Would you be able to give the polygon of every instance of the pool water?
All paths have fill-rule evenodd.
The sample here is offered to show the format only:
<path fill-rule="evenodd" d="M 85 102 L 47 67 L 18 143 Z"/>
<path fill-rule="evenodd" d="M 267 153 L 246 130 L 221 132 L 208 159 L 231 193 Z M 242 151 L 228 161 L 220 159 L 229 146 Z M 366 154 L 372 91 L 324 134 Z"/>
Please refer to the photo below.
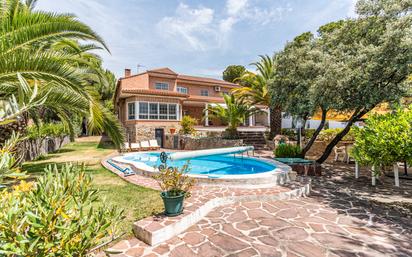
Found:
<path fill-rule="evenodd" d="M 227 155 L 218 155 L 192 158 L 187 160 L 170 161 L 166 162 L 168 166 L 181 167 L 189 161 L 190 165 L 189 174 L 207 175 L 240 175 L 253 174 L 273 171 L 276 167 L 274 164 L 252 158 L 239 156 L 235 156 L 232 154 Z M 159 159 L 160 153 L 137 153 L 123 157 L 124 160 L 135 162 L 141 162 L 151 167 L 158 167 L 161 163 Z"/>

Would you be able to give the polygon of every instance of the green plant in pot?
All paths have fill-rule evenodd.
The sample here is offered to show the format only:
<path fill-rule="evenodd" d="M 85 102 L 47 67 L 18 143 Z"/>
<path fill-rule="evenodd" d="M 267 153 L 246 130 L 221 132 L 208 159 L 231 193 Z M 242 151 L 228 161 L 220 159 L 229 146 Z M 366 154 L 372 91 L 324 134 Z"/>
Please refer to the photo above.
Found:
<path fill-rule="evenodd" d="M 155 179 L 157 180 L 162 191 L 160 194 L 163 200 L 165 209 L 165 216 L 176 216 L 181 214 L 183 210 L 184 199 L 190 197 L 190 189 L 194 186 L 195 180 L 187 175 L 189 171 L 189 162 L 180 168 L 163 166 L 159 167 L 159 173 L 155 175 Z"/>

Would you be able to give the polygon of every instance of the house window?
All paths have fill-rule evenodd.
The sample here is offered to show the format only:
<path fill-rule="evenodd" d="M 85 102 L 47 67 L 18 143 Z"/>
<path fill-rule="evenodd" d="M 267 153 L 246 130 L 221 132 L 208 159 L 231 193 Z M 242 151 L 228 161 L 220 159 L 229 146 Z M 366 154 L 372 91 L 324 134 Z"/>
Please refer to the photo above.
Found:
<path fill-rule="evenodd" d="M 177 109 L 176 104 L 169 104 L 169 120 L 176 120 L 177 118 Z"/>
<path fill-rule="evenodd" d="M 156 83 L 155 84 L 155 89 L 158 90 L 169 90 L 169 85 L 168 83 L 158 82 Z"/>
<path fill-rule="evenodd" d="M 146 102 L 139 102 L 139 119 L 148 119 L 148 113 L 149 109 L 148 105 L 150 105 Z"/>
<path fill-rule="evenodd" d="M 159 104 L 159 119 L 162 120 L 167 120 L 168 118 L 168 104 Z"/>
<path fill-rule="evenodd" d="M 135 118 L 135 104 L 133 101 L 132 103 L 128 103 L 128 119 L 130 120 L 134 120 Z"/>
<path fill-rule="evenodd" d="M 177 120 L 178 118 L 178 113 L 179 108 L 177 104 L 160 103 L 156 102 L 139 102 L 138 115 L 139 119 L 144 120 L 150 119 L 151 120 Z"/>
<path fill-rule="evenodd" d="M 158 112 L 158 103 L 150 103 L 149 106 L 150 108 L 149 109 L 150 113 L 149 118 L 152 119 L 157 119 L 155 120 L 159 119 Z"/>
<path fill-rule="evenodd" d="M 188 89 L 186 87 L 178 86 L 177 87 L 177 92 L 181 93 L 186 94 L 188 93 Z"/>
<path fill-rule="evenodd" d="M 200 93 L 201 96 L 209 96 L 209 91 L 204 89 L 202 89 Z"/>

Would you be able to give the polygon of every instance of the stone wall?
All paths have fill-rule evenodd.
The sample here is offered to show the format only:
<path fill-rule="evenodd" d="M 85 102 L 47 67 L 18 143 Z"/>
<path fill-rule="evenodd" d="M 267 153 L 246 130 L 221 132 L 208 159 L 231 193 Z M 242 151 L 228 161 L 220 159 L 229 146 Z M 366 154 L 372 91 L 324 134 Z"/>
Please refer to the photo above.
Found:
<path fill-rule="evenodd" d="M 165 134 L 169 134 L 170 133 L 170 129 L 174 128 L 177 133 L 180 129 L 180 124 L 179 126 L 178 122 L 168 123 L 159 123 L 155 122 L 151 124 L 136 124 L 126 125 L 126 135 L 129 142 L 136 142 L 140 141 L 151 140 L 155 138 L 155 129 L 163 128 Z"/>
<path fill-rule="evenodd" d="M 42 155 L 49 153 L 54 152 L 58 150 L 66 144 L 70 142 L 69 135 L 61 138 L 50 138 L 30 140 L 24 140 L 19 146 L 19 151 L 21 156 L 23 156 L 24 161 L 28 161 L 33 160 Z"/>
<path fill-rule="evenodd" d="M 190 150 L 197 150 L 217 148 L 231 147 L 242 146 L 244 141 L 240 139 L 234 140 L 223 139 L 220 137 L 204 137 L 196 138 L 188 136 L 176 135 L 166 135 L 165 148 L 171 149 Z"/>

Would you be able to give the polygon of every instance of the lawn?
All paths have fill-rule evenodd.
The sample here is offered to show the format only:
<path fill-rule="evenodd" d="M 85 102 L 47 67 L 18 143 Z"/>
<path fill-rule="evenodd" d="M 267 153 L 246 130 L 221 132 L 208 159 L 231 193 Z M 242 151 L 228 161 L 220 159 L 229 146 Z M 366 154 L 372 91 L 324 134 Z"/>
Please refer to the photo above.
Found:
<path fill-rule="evenodd" d="M 61 164 L 66 162 L 81 163 L 86 163 L 88 173 L 92 176 L 94 186 L 99 190 L 101 195 L 104 199 L 103 203 L 108 204 L 115 205 L 125 210 L 125 218 L 121 225 L 122 231 L 129 235 L 131 234 L 132 223 L 138 220 L 148 216 L 162 211 L 163 205 L 158 191 L 130 184 L 101 166 L 100 161 L 103 157 L 115 151 L 109 143 L 100 143 L 100 137 L 77 138 L 76 142 L 68 144 L 59 151 L 42 157 L 35 161 L 25 163 L 23 167 L 30 175 L 37 176 L 41 174 L 47 166 L 54 163 Z"/>

